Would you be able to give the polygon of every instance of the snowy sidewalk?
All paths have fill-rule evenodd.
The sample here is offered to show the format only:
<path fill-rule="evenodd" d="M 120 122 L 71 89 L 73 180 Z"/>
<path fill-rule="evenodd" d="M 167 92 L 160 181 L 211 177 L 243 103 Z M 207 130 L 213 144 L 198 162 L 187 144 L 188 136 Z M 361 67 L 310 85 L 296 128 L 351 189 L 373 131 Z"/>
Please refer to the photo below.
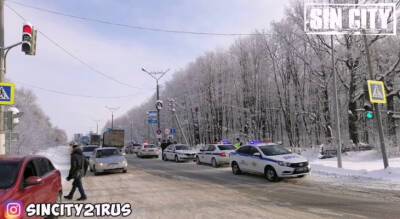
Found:
<path fill-rule="evenodd" d="M 378 151 L 346 152 L 342 157 L 343 163 L 343 168 L 341 169 L 337 168 L 337 158 L 322 159 L 318 159 L 316 154 L 308 151 L 303 154 L 310 160 L 313 179 L 319 181 L 330 182 L 334 184 L 346 184 L 363 187 L 382 189 L 393 189 L 400 190 L 400 158 L 389 158 L 389 168 L 384 169 L 382 159 Z"/>

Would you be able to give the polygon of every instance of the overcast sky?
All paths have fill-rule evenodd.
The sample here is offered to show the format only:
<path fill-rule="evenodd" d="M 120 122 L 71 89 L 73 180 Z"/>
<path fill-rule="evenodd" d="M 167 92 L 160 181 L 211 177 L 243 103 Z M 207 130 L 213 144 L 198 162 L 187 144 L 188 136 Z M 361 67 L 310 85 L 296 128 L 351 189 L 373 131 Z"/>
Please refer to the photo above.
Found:
<path fill-rule="evenodd" d="M 165 77 L 164 82 L 170 79 L 174 71 L 183 68 L 190 62 L 207 51 L 217 48 L 226 48 L 234 41 L 236 37 L 202 36 L 142 31 L 79 20 L 47 13 L 21 6 L 10 1 L 6 1 L 6 5 L 13 8 L 41 31 L 73 54 L 100 71 L 132 87 L 120 84 L 100 75 L 78 61 L 72 58 L 41 35 L 38 35 L 37 56 L 26 56 L 17 48 L 11 51 L 8 57 L 6 77 L 16 82 L 18 88 L 25 87 L 33 90 L 37 96 L 39 103 L 54 125 L 66 130 L 70 137 L 75 133 L 86 133 L 91 130 L 95 132 L 96 126 L 95 120 L 101 120 L 100 127 L 112 116 L 105 106 L 120 107 L 116 114 L 121 115 L 133 107 L 140 105 L 155 92 L 155 82 L 148 75 L 140 71 L 141 67 L 153 70 L 171 69 L 170 73 Z M 266 29 L 271 21 L 282 18 L 285 6 L 290 0 L 100 0 L 14 0 L 22 3 L 74 15 L 99 19 L 119 23 L 158 28 L 207 32 L 238 33 L 250 33 L 256 29 Z M 9 8 L 5 7 L 5 44 L 9 45 L 20 40 L 23 20 L 12 12 Z M 38 89 L 33 86 L 74 94 L 103 97 L 130 96 L 125 98 L 111 99 L 86 98 L 61 95 Z"/>

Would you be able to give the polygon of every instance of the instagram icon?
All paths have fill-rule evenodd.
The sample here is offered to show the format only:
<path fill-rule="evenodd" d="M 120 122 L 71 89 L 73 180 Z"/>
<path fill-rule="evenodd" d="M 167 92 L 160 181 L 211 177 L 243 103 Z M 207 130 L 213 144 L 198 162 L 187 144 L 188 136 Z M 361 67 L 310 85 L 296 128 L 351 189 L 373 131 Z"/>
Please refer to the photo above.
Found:
<path fill-rule="evenodd" d="M 5 205 L 5 219 L 22 219 L 23 217 L 24 212 L 23 211 L 23 203 L 20 201 L 8 201 Z"/>

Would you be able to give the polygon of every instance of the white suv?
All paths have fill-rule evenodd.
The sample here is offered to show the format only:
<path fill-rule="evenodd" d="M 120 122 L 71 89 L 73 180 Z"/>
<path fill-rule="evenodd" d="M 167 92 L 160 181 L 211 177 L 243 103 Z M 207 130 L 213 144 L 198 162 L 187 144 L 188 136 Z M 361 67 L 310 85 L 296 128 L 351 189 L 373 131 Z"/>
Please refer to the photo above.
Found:
<path fill-rule="evenodd" d="M 280 145 L 274 144 L 256 143 L 244 146 L 243 146 L 234 152 L 230 154 L 230 164 L 232 168 L 232 172 L 236 175 L 245 172 L 260 174 L 264 174 L 267 180 L 272 181 L 277 181 L 281 178 L 292 177 L 303 177 L 310 173 L 310 166 L 307 159 L 297 154 L 292 153 Z"/>

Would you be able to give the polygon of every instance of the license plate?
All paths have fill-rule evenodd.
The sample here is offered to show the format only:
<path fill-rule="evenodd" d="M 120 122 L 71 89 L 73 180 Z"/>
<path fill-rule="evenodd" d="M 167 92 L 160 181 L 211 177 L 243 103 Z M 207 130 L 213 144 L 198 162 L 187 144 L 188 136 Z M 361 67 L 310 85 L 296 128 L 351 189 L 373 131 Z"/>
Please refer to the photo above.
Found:
<path fill-rule="evenodd" d="M 299 167 L 301 168 L 297 168 L 296 171 L 299 172 L 305 172 L 309 169 L 306 167 Z"/>

